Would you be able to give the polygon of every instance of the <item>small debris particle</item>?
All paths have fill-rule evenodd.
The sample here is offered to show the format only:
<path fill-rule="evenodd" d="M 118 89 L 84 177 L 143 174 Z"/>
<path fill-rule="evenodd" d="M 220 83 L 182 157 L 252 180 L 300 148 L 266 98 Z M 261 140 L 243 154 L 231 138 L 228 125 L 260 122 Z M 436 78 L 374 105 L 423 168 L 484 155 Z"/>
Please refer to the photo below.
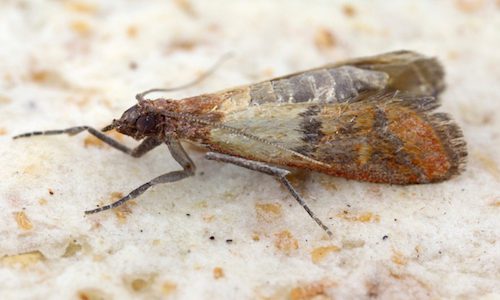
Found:
<path fill-rule="evenodd" d="M 71 84 L 57 71 L 53 70 L 43 69 L 41 70 L 34 70 L 30 71 L 28 79 L 37 84 L 56 88 L 65 89 L 71 88 Z"/>
<path fill-rule="evenodd" d="M 189 217 L 192 215 L 190 213 L 186 213 L 186 216 Z"/>
<path fill-rule="evenodd" d="M 65 3 L 67 9 L 71 10 L 78 13 L 84 13 L 91 14 L 96 12 L 97 10 L 97 6 L 94 6 L 96 5 L 81 1 L 69 1 Z"/>
<path fill-rule="evenodd" d="M 12 267 L 17 266 L 21 266 L 19 267 L 25 268 L 33 265 L 40 261 L 43 261 L 45 258 L 41 252 L 39 251 L 33 251 L 31 252 L 23 253 L 15 255 L 5 256 L 1 258 L 0 257 L 0 261 L 1 265 L 4 265 Z"/>
<path fill-rule="evenodd" d="M 177 39 L 179 40 L 174 40 L 168 45 L 167 52 L 169 53 L 173 51 L 190 51 L 194 49 L 199 43 L 199 42 L 192 40 L 187 40 Z"/>
<path fill-rule="evenodd" d="M 423 252 L 422 247 L 420 245 L 416 245 L 415 247 L 415 251 L 417 254 L 417 258 L 419 258 L 421 253 Z"/>
<path fill-rule="evenodd" d="M 260 235 L 257 233 L 253 233 L 252 236 L 252 240 L 255 241 L 259 241 L 260 239 Z"/>
<path fill-rule="evenodd" d="M 79 252 L 82 250 L 82 246 L 75 241 L 70 241 L 72 242 L 69 242 L 62 257 L 70 257 L 74 256 Z"/>
<path fill-rule="evenodd" d="M 12 100 L 8 97 L 4 95 L 0 95 L 0 104 L 7 104 L 12 102 Z"/>
<path fill-rule="evenodd" d="M 164 282 L 161 289 L 163 294 L 166 296 L 172 295 L 176 290 L 177 289 L 177 285 L 174 283 L 169 281 L 165 281 L 167 282 Z"/>
<path fill-rule="evenodd" d="M 267 213 L 271 213 L 277 215 L 281 214 L 281 206 L 280 204 L 272 203 L 266 203 L 264 204 L 256 204 L 256 208 L 261 210 Z"/>
<path fill-rule="evenodd" d="M 384 235 L 382 239 L 385 240 L 386 240 L 390 237 L 388 235 Z"/>
<path fill-rule="evenodd" d="M 231 243 L 234 241 L 231 239 L 226 239 L 226 243 L 230 244 Z"/>
<path fill-rule="evenodd" d="M 259 220 L 264 222 L 269 223 L 282 216 L 282 208 L 280 204 L 276 203 L 259 203 L 255 204 L 256 215 Z"/>
<path fill-rule="evenodd" d="M 204 215 L 203 218 L 204 221 L 208 223 L 210 223 L 214 221 L 215 219 L 215 215 Z"/>
<path fill-rule="evenodd" d="M 128 25 L 127 32 L 127 36 L 130 38 L 135 38 L 138 34 L 138 30 L 136 26 L 132 25 L 130 25 L 129 27 Z"/>
<path fill-rule="evenodd" d="M 362 222 L 374 222 L 378 223 L 380 221 L 380 217 L 379 215 L 375 215 L 372 213 L 368 212 L 363 214 L 358 217 L 358 220 Z"/>
<path fill-rule="evenodd" d="M 196 17 L 197 16 L 196 12 L 191 4 L 189 0 L 175 0 L 174 3 L 186 14 L 192 17 Z"/>
<path fill-rule="evenodd" d="M 342 12 L 343 12 L 345 16 L 350 17 L 355 17 L 357 13 L 357 12 L 356 8 L 352 5 L 348 4 L 344 4 L 342 7 Z"/>
<path fill-rule="evenodd" d="M 84 139 L 84 148 L 93 147 L 101 148 L 105 146 L 104 142 L 103 142 L 95 137 L 90 135 Z"/>
<path fill-rule="evenodd" d="M 342 243 L 342 248 L 345 249 L 351 249 L 363 247 L 365 245 L 365 241 L 363 240 L 350 239 L 346 240 L 343 240 Z"/>
<path fill-rule="evenodd" d="M 107 299 L 111 299 L 110 295 L 106 294 L 102 290 L 94 288 L 89 288 L 87 289 L 79 290 L 77 294 L 78 294 L 78 299 L 83 300 L 96 300 Z"/>
<path fill-rule="evenodd" d="M 224 273 L 223 269 L 219 267 L 215 267 L 213 270 L 213 275 L 214 279 L 218 279 L 224 277 Z"/>
<path fill-rule="evenodd" d="M 114 201 L 121 199 L 123 197 L 123 193 L 119 192 L 112 192 L 111 195 L 111 199 L 109 200 Z"/>
<path fill-rule="evenodd" d="M 82 20 L 74 20 L 70 25 L 70 27 L 73 31 L 81 36 L 86 36 L 90 35 L 91 31 L 92 31 L 91 28 L 90 24 Z"/>
<path fill-rule="evenodd" d="M 455 0 L 455 5 L 458 9 L 459 10 L 465 13 L 474 13 L 478 11 L 484 7 L 485 5 L 485 1 L 483 0 Z"/>
<path fill-rule="evenodd" d="M 34 227 L 33 226 L 31 222 L 28 217 L 24 211 L 14 212 L 15 219 L 17 223 L 19 228 L 23 230 L 30 230 Z"/>
<path fill-rule="evenodd" d="M 337 217 L 341 218 L 348 221 L 356 222 L 369 223 L 367 222 L 378 223 L 380 220 L 380 216 L 369 212 L 362 213 L 358 215 L 353 215 L 349 213 L 350 212 L 344 210 L 342 213 L 337 214 Z"/>
<path fill-rule="evenodd" d="M 316 47 L 320 50 L 327 50 L 333 48 L 337 44 L 336 39 L 333 34 L 329 29 L 325 28 L 319 28 L 316 32 L 314 38 L 314 42 Z"/>
<path fill-rule="evenodd" d="M 407 258 L 404 257 L 403 254 L 397 251 L 394 251 L 393 256 L 392 255 L 391 259 L 395 264 L 402 265 L 406 265 L 408 261 Z"/>
<path fill-rule="evenodd" d="M 214 236 L 210 236 L 209 239 L 211 240 L 215 240 L 215 237 Z"/>
<path fill-rule="evenodd" d="M 50 188 L 49 187 L 48 192 L 50 195 L 54 195 L 54 191 Z"/>
<path fill-rule="evenodd" d="M 327 246 L 315 248 L 311 253 L 311 257 L 312 261 L 316 264 L 320 262 L 324 259 L 331 253 L 335 252 L 339 252 L 341 249 L 338 247 L 333 245 L 331 246 Z"/>
<path fill-rule="evenodd" d="M 147 289 L 148 291 L 154 282 L 155 282 L 157 275 L 156 273 L 152 273 L 144 274 L 145 273 L 138 275 L 124 276 L 123 280 L 126 285 L 129 286 L 132 291 L 137 292 L 145 292 Z"/>
<path fill-rule="evenodd" d="M 49 202 L 44 198 L 40 198 L 38 201 L 39 204 L 42 205 L 42 206 L 47 204 Z"/>
<path fill-rule="evenodd" d="M 490 205 L 494 207 L 500 207 L 500 197 L 498 197 L 498 200 L 494 200 Z"/>
<path fill-rule="evenodd" d="M 294 300 L 320 299 L 332 299 L 331 295 L 328 295 L 328 289 L 336 286 L 336 282 L 323 280 L 318 282 L 314 282 L 296 287 L 291 290 L 289 295 L 289 299 Z"/>
<path fill-rule="evenodd" d="M 138 66 L 137 62 L 133 61 L 132 61 L 130 62 L 129 63 L 129 67 L 131 70 L 135 70 L 139 67 Z"/>
<path fill-rule="evenodd" d="M 115 214 L 120 224 L 125 224 L 126 222 L 127 216 L 132 212 L 129 207 L 127 207 L 124 205 L 121 206 L 115 209 Z"/>
<path fill-rule="evenodd" d="M 276 248 L 277 249 L 287 255 L 290 255 L 294 250 L 298 249 L 299 245 L 298 242 L 288 230 L 285 230 L 275 234 L 275 239 L 274 244 Z"/>
<path fill-rule="evenodd" d="M 139 278 L 132 280 L 132 282 L 130 284 L 131 288 L 135 291 L 137 292 L 145 289 L 148 285 L 148 284 L 145 279 L 140 278 Z"/>

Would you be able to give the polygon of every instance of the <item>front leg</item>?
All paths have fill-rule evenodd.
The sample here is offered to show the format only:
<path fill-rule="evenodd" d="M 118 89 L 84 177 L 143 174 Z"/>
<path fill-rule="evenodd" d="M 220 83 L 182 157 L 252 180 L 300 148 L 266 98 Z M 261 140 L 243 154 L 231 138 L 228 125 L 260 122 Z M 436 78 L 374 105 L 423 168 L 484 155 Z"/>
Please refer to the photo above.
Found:
<path fill-rule="evenodd" d="M 161 175 L 142 185 L 132 191 L 124 197 L 108 205 L 85 211 L 85 214 L 92 214 L 111 209 L 122 205 L 128 201 L 138 197 L 151 187 L 160 184 L 178 181 L 194 175 L 195 171 L 195 166 L 194 164 L 185 151 L 179 141 L 175 140 L 166 140 L 166 144 L 172 156 L 183 168 L 184 170 L 174 171 Z"/>
<path fill-rule="evenodd" d="M 110 137 L 106 135 L 102 132 L 95 129 L 89 126 L 78 126 L 60 130 L 37 131 L 21 134 L 13 137 L 13 139 L 24 138 L 33 136 L 46 135 L 52 135 L 67 134 L 71 136 L 75 135 L 82 132 L 86 130 L 92 135 L 112 147 L 122 152 L 135 157 L 140 157 L 146 153 L 162 143 L 163 142 L 155 138 L 149 137 L 145 139 L 142 143 L 135 148 L 131 149 Z"/>
<path fill-rule="evenodd" d="M 241 158 L 224 154 L 212 152 L 208 152 L 205 156 L 206 159 L 219 161 L 229 163 L 245 168 L 256 171 L 273 176 L 281 182 L 287 189 L 291 193 L 294 198 L 306 211 L 315 222 L 331 237 L 334 236 L 330 230 L 314 213 L 308 206 L 302 198 L 298 193 L 293 187 L 286 177 L 290 172 L 288 170 L 269 165 L 265 163 Z"/>

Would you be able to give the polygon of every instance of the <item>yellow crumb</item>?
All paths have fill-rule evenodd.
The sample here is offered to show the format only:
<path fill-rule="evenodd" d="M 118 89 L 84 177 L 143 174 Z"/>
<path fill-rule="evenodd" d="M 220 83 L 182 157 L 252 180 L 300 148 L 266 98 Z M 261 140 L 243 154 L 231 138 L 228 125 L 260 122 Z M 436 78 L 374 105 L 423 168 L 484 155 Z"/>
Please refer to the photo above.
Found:
<path fill-rule="evenodd" d="M 23 230 L 30 230 L 34 227 L 33 226 L 30 220 L 24 211 L 14 212 L 14 216 L 19 228 Z"/>
<path fill-rule="evenodd" d="M 334 252 L 339 252 L 341 249 L 338 247 L 333 245 L 331 246 L 327 246 L 315 248 L 311 253 L 311 256 L 313 263 L 318 263 L 324 259 L 330 254 Z"/>

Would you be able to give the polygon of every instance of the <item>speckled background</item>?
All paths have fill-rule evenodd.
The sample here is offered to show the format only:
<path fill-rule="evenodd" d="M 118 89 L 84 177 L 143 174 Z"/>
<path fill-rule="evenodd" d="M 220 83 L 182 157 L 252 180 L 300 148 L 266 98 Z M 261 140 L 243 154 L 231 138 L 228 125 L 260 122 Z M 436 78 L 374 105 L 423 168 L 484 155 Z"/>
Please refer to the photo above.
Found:
<path fill-rule="evenodd" d="M 500 2 L 483 0 L 429 1 L 185 1 L 0 1 L 0 299 L 292 299 L 322 298 L 355 299 L 378 297 L 383 299 L 500 298 L 500 187 Z M 180 85 L 195 78 L 228 51 L 234 55 L 208 79 L 196 86 L 167 96 L 179 98 L 253 82 L 355 56 L 370 55 L 404 48 L 439 57 L 447 71 L 447 86 L 440 110 L 450 113 L 463 129 L 470 153 L 466 173 L 442 184 L 401 187 L 363 183 L 317 174 L 292 178 L 314 211 L 335 231 L 331 241 L 276 181 L 258 173 L 205 160 L 199 148 L 187 147 L 198 168 L 196 176 L 177 183 L 157 186 L 123 208 L 85 218 L 83 211 L 113 200 L 150 179 L 178 167 L 164 146 L 136 160 L 97 142 L 87 135 L 44 137 L 12 141 L 11 136 L 27 131 L 64 128 L 77 125 L 103 127 L 134 103 L 134 94 L 152 87 Z M 131 146 L 135 141 L 115 135 Z"/>

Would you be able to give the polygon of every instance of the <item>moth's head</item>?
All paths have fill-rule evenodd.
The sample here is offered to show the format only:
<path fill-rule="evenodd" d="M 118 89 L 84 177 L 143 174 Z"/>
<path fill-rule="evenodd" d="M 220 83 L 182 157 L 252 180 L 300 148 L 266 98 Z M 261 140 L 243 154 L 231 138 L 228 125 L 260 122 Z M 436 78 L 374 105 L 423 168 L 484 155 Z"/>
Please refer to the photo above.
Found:
<path fill-rule="evenodd" d="M 107 131 L 114 129 L 121 133 L 132 137 L 139 140 L 149 136 L 156 136 L 161 134 L 161 127 L 164 117 L 149 106 L 143 102 L 135 105 L 126 110 L 118 120 L 115 119 L 111 124 L 103 128 L 103 131 Z"/>

